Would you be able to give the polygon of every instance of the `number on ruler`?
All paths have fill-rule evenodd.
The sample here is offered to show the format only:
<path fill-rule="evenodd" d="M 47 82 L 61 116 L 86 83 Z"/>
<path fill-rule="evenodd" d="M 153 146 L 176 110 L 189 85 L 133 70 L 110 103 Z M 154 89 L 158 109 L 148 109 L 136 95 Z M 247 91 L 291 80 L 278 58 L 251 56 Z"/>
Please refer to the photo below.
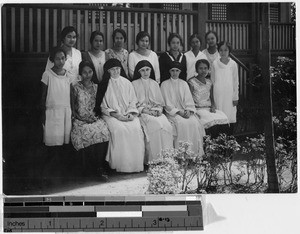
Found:
<path fill-rule="evenodd" d="M 46 198 L 46 202 L 51 202 L 52 201 L 51 198 L 47 197 Z"/>
<path fill-rule="evenodd" d="M 104 226 L 104 220 L 100 220 L 100 226 Z"/>
<path fill-rule="evenodd" d="M 157 219 L 153 220 L 152 224 L 155 225 L 157 225 L 157 220 L 155 220 Z"/>
<path fill-rule="evenodd" d="M 168 218 L 159 217 L 160 218 L 157 220 L 162 221 L 170 222 L 170 219 Z"/>

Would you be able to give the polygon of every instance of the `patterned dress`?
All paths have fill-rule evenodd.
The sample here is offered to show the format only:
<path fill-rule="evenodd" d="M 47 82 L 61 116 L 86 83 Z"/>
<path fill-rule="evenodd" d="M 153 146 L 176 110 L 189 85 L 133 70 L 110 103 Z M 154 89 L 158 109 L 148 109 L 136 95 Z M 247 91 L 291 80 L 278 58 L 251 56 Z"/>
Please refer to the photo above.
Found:
<path fill-rule="evenodd" d="M 96 117 L 93 111 L 95 104 L 97 88 L 97 84 L 93 84 L 92 89 L 89 90 L 85 88 L 81 82 L 79 82 L 73 86 L 72 98 L 73 98 L 74 105 L 75 119 L 73 123 L 73 127 L 71 133 L 71 140 L 74 147 L 77 150 L 88 147 L 88 146 L 99 143 L 108 141 L 110 138 L 110 134 L 107 126 L 104 120 Z"/>
<path fill-rule="evenodd" d="M 119 60 L 121 63 L 128 78 L 129 73 L 128 75 L 128 55 L 129 55 L 127 50 L 126 49 L 122 49 L 120 52 L 116 52 L 116 51 L 110 48 L 106 50 L 105 51 L 106 55 L 107 53 L 107 59 L 115 58 Z"/>
<path fill-rule="evenodd" d="M 228 119 L 226 115 L 221 111 L 217 110 L 216 111 L 215 113 L 210 112 L 211 102 L 210 95 L 212 84 L 212 82 L 208 79 L 206 79 L 206 83 L 205 84 L 200 81 L 195 77 L 189 80 L 188 83 L 196 106 L 197 112 L 196 112 L 200 119 L 200 121 L 204 127 L 204 128 L 208 128 L 219 124 L 226 124 L 228 123 Z"/>

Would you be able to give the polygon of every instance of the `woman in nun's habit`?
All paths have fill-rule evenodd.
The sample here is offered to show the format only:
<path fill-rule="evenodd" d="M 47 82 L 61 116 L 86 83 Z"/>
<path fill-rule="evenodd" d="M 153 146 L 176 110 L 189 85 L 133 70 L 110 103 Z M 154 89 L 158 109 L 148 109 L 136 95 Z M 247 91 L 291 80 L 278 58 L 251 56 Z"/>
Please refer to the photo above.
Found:
<path fill-rule="evenodd" d="M 173 148 L 173 140 L 172 127 L 170 123 L 166 117 L 162 112 L 163 112 L 164 101 L 160 90 L 159 85 L 156 81 L 153 67 L 149 61 L 145 60 L 140 60 L 142 61 L 138 62 L 135 68 L 132 85 L 133 84 L 136 94 L 138 102 L 137 103 L 137 107 L 140 113 L 139 118 L 145 134 L 146 156 L 145 164 L 146 163 L 153 160 L 157 158 L 160 153 L 162 149 L 169 149 Z"/>
<path fill-rule="evenodd" d="M 130 81 L 126 79 L 126 75 L 119 60 L 115 59 L 109 59 L 104 66 L 104 72 L 103 79 L 98 87 L 96 103 L 96 113 L 100 116 L 100 103 L 101 105 L 102 118 L 107 122 L 109 130 L 111 134 L 111 138 L 106 159 L 109 163 L 110 167 L 118 172 L 138 172 L 143 171 L 143 168 L 145 149 L 143 132 L 138 117 L 137 117 L 139 113 L 136 107 L 137 100 L 134 89 Z"/>
<path fill-rule="evenodd" d="M 164 81 L 161 85 L 161 90 L 165 103 L 165 108 L 166 114 L 168 118 L 172 124 L 174 129 L 174 144 L 177 149 L 179 145 L 179 141 L 183 141 L 193 143 L 192 148 L 193 152 L 202 155 L 204 154 L 203 147 L 203 136 L 205 135 L 205 131 L 198 118 L 194 115 L 196 112 L 195 105 L 187 83 L 187 82 L 178 78 L 182 68 L 180 62 L 175 61 L 169 66 L 170 78 Z"/>

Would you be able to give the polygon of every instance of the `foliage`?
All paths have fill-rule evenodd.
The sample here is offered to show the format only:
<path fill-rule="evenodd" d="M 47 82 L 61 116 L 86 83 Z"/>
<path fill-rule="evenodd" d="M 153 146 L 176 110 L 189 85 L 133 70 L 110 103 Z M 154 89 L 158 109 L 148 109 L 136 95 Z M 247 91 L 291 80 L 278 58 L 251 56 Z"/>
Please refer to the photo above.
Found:
<path fill-rule="evenodd" d="M 241 162 L 241 164 L 246 166 L 247 177 L 246 184 L 249 185 L 251 176 L 253 173 L 254 180 L 252 184 L 260 185 L 264 183 L 266 165 L 265 154 L 265 139 L 263 135 L 259 135 L 258 138 L 246 138 L 245 143 L 242 149 L 243 154 L 247 154 L 247 158 Z"/>
<path fill-rule="evenodd" d="M 272 95 L 273 111 L 275 116 L 279 115 L 285 110 L 290 110 L 294 111 L 296 104 L 296 65 L 295 60 L 285 57 L 278 56 L 277 59 L 276 64 L 270 68 L 272 83 Z M 252 86 L 253 93 L 253 97 L 251 97 L 251 101 L 257 102 L 257 101 L 261 102 L 263 95 L 263 78 L 261 74 L 261 68 L 257 65 L 253 65 L 251 71 L 252 69 L 252 76 L 248 79 L 248 83 L 251 88 Z M 258 112 L 259 110 L 262 114 L 263 108 L 259 105 Z"/>
<path fill-rule="evenodd" d="M 164 194 L 177 193 L 181 192 L 186 193 L 190 189 L 189 185 L 193 179 L 198 173 L 198 170 L 201 165 L 202 161 L 201 156 L 194 153 L 191 149 L 191 143 L 187 142 L 179 142 L 179 149 L 171 149 L 163 150 L 160 155 L 159 158 L 149 163 L 150 166 L 148 174 L 149 186 L 148 191 L 152 194 Z"/>
<path fill-rule="evenodd" d="M 148 176 L 149 184 L 149 192 L 155 194 L 186 193 L 246 193 L 250 193 L 265 192 L 267 187 L 266 178 L 266 167 L 265 138 L 263 134 L 258 135 L 257 137 L 249 138 L 239 144 L 233 136 L 228 136 L 225 134 L 221 134 L 217 137 L 213 138 L 207 135 L 204 140 L 204 148 L 205 154 L 202 156 L 198 155 L 191 151 L 191 144 L 186 142 L 180 142 L 178 149 L 164 150 L 158 159 L 150 163 Z M 274 117 L 275 130 L 276 130 L 275 150 L 276 170 L 279 182 L 280 192 L 297 192 L 297 159 L 296 112 L 286 110 L 280 117 Z M 197 188 L 193 190 L 193 181 L 196 176 L 197 182 Z M 244 155 L 240 160 L 234 157 L 239 154 Z"/>
<path fill-rule="evenodd" d="M 179 166 L 179 170 L 182 176 L 182 183 L 181 188 L 182 192 L 187 192 L 188 188 L 189 190 L 189 185 L 193 179 L 198 173 L 198 171 L 202 164 L 202 158 L 201 156 L 194 153 L 191 149 L 192 144 L 188 142 L 179 142 L 179 147 L 177 153 L 174 158 L 178 164 Z"/>
<path fill-rule="evenodd" d="M 162 151 L 159 158 L 149 163 L 149 171 L 147 175 L 148 177 L 149 185 L 148 189 L 149 193 L 154 194 L 174 194 L 180 192 L 179 185 L 181 181 L 181 175 L 179 171 L 179 167 L 178 163 L 174 159 L 177 153 L 177 149 L 168 149 Z"/>
<path fill-rule="evenodd" d="M 204 146 L 205 154 L 203 160 L 205 167 L 204 173 L 199 174 L 198 187 L 205 190 L 217 185 L 219 180 L 218 176 L 221 171 L 223 174 L 223 182 L 225 185 L 229 183 L 231 184 L 238 181 L 240 177 L 239 175 L 233 175 L 232 170 L 233 157 L 233 153 L 239 150 L 240 146 L 236 140 L 233 136 L 228 136 L 223 133 L 216 138 L 212 138 L 209 136 L 206 137 L 204 141 Z"/>
<path fill-rule="evenodd" d="M 278 57 L 276 65 L 271 67 L 272 88 L 273 92 L 273 108 L 275 116 L 279 115 L 285 110 L 295 110 L 296 104 L 296 65 L 294 60 L 284 57 Z"/>
<path fill-rule="evenodd" d="M 291 5 L 291 20 L 292 22 L 296 22 L 296 6 L 295 2 L 292 2 Z"/>

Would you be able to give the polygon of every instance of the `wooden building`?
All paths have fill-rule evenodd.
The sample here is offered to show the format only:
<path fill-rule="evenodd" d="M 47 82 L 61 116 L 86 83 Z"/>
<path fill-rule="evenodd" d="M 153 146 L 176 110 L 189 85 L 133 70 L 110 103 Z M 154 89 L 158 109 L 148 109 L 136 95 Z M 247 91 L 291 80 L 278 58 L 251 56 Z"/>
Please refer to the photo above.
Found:
<path fill-rule="evenodd" d="M 249 77 L 251 64 L 259 63 L 260 53 L 262 45 L 260 14 L 260 3 L 152 3 L 148 4 L 21 4 L 4 4 L 1 9 L 2 21 L 2 97 L 3 131 L 4 144 L 13 147 L 17 144 L 29 144 L 41 141 L 41 126 L 39 120 L 38 106 L 40 95 L 40 84 L 41 76 L 44 70 L 49 49 L 53 46 L 57 45 L 60 32 L 66 25 L 72 25 L 77 28 L 79 35 L 77 42 L 77 48 L 86 51 L 89 47 L 89 36 L 92 31 L 99 30 L 105 34 L 104 49 L 112 46 L 111 33 L 116 28 L 122 28 L 127 32 L 128 38 L 126 46 L 129 51 L 135 49 L 135 35 L 142 30 L 148 31 L 151 35 L 151 49 L 159 54 L 167 49 L 167 37 L 170 32 L 177 32 L 183 36 L 184 43 L 183 51 L 189 50 L 187 42 L 189 35 L 196 32 L 204 37 L 205 31 L 212 30 L 217 32 L 220 40 L 227 40 L 232 43 L 234 59 L 239 63 L 240 83 L 240 92 L 241 98 L 248 98 L 247 79 Z M 295 57 L 295 23 L 291 21 L 291 3 L 271 3 L 271 42 L 272 56 L 275 57 L 279 55 Z M 202 43 L 203 48 L 206 43 Z"/>

